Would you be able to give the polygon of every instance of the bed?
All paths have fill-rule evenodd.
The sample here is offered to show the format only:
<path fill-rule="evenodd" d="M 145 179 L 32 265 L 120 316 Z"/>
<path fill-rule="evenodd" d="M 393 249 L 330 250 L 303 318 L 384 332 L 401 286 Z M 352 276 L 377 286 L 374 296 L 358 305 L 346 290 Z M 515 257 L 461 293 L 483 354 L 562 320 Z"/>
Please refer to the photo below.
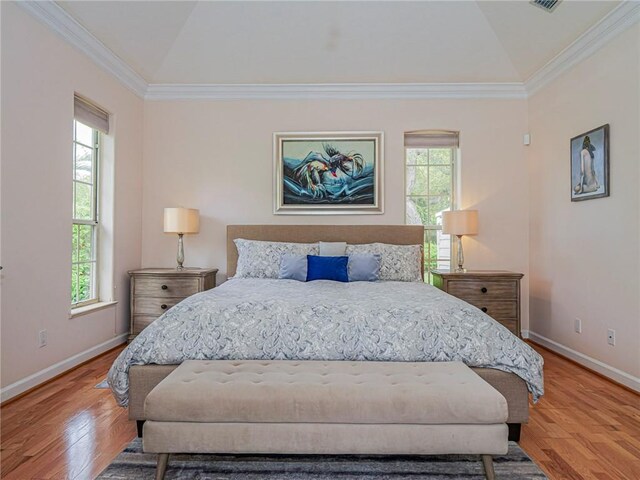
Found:
<path fill-rule="evenodd" d="M 324 281 L 306 283 L 288 280 L 242 278 L 232 279 L 214 290 L 195 295 L 173 308 L 145 330 L 123 351 L 110 370 L 109 383 L 119 403 L 129 407 L 129 418 L 137 421 L 140 428 L 144 419 L 144 401 L 148 393 L 183 361 L 189 359 L 297 359 L 413 361 L 463 361 L 504 396 L 508 402 L 510 439 L 518 441 L 521 424 L 528 422 L 529 392 L 536 399 L 543 394 L 542 359 L 535 351 L 499 324 L 475 308 L 430 286 L 417 282 L 357 282 L 346 284 Z M 350 244 L 384 243 L 398 245 L 422 245 L 424 228 L 417 226 L 229 225 L 227 229 L 227 276 L 234 277 L 239 256 L 233 239 L 305 243 L 344 241 Z M 303 319 L 303 321 L 283 322 L 283 318 Z"/>

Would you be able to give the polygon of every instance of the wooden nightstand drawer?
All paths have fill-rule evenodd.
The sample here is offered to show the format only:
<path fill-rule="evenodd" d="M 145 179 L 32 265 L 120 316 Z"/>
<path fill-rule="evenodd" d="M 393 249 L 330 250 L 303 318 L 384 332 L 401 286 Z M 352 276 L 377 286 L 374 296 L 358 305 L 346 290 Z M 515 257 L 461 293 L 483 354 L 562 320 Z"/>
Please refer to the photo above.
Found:
<path fill-rule="evenodd" d="M 184 298 L 198 292 L 199 290 L 200 280 L 197 278 L 183 278 L 179 277 L 173 278 L 168 278 L 149 276 L 136 278 L 134 285 L 134 295 L 139 295 L 159 297 L 163 298 L 176 297 L 180 297 Z"/>
<path fill-rule="evenodd" d="M 132 322 L 132 334 L 135 335 L 139 334 L 140 332 L 158 318 L 158 316 L 154 316 L 134 315 Z"/>
<path fill-rule="evenodd" d="M 518 282 L 509 280 L 449 280 L 447 290 L 448 293 L 471 303 L 471 300 L 478 301 L 487 301 L 507 299 L 516 299 L 518 291 Z"/>
<path fill-rule="evenodd" d="M 175 298 L 167 299 L 151 297 L 134 297 L 133 304 L 133 315 L 141 314 L 154 315 L 157 317 L 165 313 L 169 309 L 184 299 L 182 298 Z"/>
<path fill-rule="evenodd" d="M 469 299 L 461 298 L 464 300 L 483 311 L 496 320 L 511 318 L 515 318 L 517 315 L 517 301 L 477 301 L 474 299 Z"/>

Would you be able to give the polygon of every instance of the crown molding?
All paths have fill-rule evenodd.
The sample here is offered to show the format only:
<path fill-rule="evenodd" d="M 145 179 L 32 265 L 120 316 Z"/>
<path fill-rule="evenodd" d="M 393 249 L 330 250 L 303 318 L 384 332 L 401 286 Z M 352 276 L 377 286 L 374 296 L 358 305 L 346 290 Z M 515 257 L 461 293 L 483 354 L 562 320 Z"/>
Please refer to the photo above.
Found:
<path fill-rule="evenodd" d="M 110 50 L 63 9 L 52 0 L 45 1 L 20 1 L 15 3 L 62 37 L 69 43 L 85 54 L 99 66 L 112 75 L 139 97 L 143 97 L 147 89 L 147 82 L 126 63 Z"/>
<path fill-rule="evenodd" d="M 532 95 L 578 63 L 594 53 L 606 44 L 640 20 L 640 0 L 625 0 L 579 37 L 571 44 L 531 76 L 524 84 L 528 95 Z"/>
<path fill-rule="evenodd" d="M 526 91 L 522 83 L 407 83 L 397 84 L 349 83 L 345 84 L 193 84 L 149 84 L 145 98 L 149 100 L 194 100 L 198 99 L 219 100 L 261 99 L 270 100 L 332 99 L 463 99 L 482 98 L 521 99 L 526 98 Z"/>

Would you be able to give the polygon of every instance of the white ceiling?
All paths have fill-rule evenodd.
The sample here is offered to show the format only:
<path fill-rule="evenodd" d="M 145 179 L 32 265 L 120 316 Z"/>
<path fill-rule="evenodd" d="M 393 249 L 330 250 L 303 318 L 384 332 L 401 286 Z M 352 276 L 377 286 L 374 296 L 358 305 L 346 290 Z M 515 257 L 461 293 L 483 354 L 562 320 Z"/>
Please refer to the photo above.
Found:
<path fill-rule="evenodd" d="M 551 15 L 523 0 L 505 1 L 427 1 L 415 2 L 393 1 L 376 2 L 204 1 L 62 1 L 57 3 L 149 83 L 216 84 L 260 84 L 492 82 L 523 82 L 621 2 L 615 1 L 590 1 L 564 0 Z"/>

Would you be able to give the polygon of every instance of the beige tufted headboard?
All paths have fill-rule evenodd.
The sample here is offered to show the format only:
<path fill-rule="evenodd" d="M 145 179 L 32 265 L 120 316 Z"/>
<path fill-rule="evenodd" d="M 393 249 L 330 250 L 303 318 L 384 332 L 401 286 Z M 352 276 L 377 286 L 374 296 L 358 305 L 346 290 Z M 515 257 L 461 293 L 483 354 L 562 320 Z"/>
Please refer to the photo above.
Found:
<path fill-rule="evenodd" d="M 424 230 L 423 226 L 407 225 L 227 225 L 227 277 L 234 276 L 236 270 L 238 255 L 234 240 L 238 238 L 256 240 L 303 243 L 312 243 L 320 241 L 342 241 L 352 244 L 363 244 L 377 242 L 402 245 L 423 245 L 424 239 Z"/>

